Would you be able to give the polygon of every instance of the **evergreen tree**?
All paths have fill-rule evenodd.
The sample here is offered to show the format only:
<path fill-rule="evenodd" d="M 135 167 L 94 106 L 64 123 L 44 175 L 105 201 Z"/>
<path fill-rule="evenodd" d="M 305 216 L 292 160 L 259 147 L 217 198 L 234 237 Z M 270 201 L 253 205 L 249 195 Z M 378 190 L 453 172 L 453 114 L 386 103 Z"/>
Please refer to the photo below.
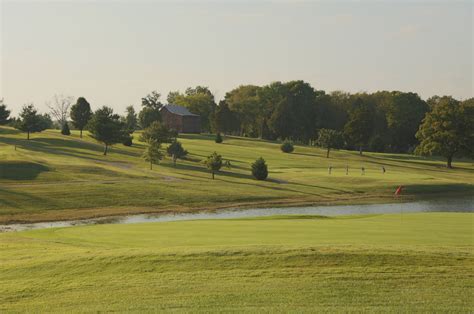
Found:
<path fill-rule="evenodd" d="M 251 166 L 252 174 L 257 180 L 265 180 L 268 176 L 268 171 L 267 166 L 265 160 L 261 157 L 255 161 Z"/>
<path fill-rule="evenodd" d="M 4 125 L 8 123 L 9 121 L 10 112 L 7 108 L 3 101 L 3 99 L 0 99 L 0 125 Z"/>
<path fill-rule="evenodd" d="M 183 148 L 181 143 L 175 139 L 168 147 L 167 150 L 168 155 L 172 157 L 173 163 L 175 167 L 177 159 L 182 159 L 189 153 Z"/>
<path fill-rule="evenodd" d="M 64 123 L 61 130 L 61 134 L 69 136 L 71 134 L 67 121 L 65 122 Z"/>
<path fill-rule="evenodd" d="M 223 139 L 220 133 L 217 133 L 215 140 L 216 143 L 222 143 L 223 141 Z"/>
<path fill-rule="evenodd" d="M 93 115 L 88 124 L 88 129 L 91 133 L 91 137 L 104 144 L 104 155 L 107 155 L 108 147 L 117 143 L 122 143 L 125 137 L 129 135 L 125 125 L 121 120 L 119 115 L 113 113 L 113 109 L 105 106 L 96 111 Z"/>
<path fill-rule="evenodd" d="M 27 133 L 27 140 L 31 139 L 30 138 L 30 133 L 40 132 L 44 130 L 48 127 L 48 120 L 46 119 L 47 115 L 43 116 L 38 114 L 36 109 L 33 104 L 24 105 L 18 119 L 16 121 L 14 127 L 22 131 Z"/>
<path fill-rule="evenodd" d="M 290 153 L 294 151 L 294 147 L 292 142 L 288 140 L 286 140 L 281 144 L 280 148 L 282 152 L 286 153 Z"/>

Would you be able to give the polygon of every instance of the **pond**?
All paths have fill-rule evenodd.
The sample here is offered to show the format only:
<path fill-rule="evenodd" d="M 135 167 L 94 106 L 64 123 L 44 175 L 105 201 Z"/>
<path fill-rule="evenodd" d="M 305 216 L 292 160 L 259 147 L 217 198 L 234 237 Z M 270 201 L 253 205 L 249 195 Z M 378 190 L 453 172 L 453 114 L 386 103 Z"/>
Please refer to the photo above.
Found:
<path fill-rule="evenodd" d="M 155 222 L 162 222 L 192 220 L 245 218 L 282 215 L 317 215 L 326 216 L 376 214 L 431 212 L 474 212 L 474 196 L 454 199 L 441 199 L 403 203 L 360 205 L 309 206 L 274 208 L 276 207 L 248 209 L 229 209 L 212 212 L 205 212 L 174 214 L 141 214 L 125 216 L 106 217 L 102 218 L 65 221 L 45 222 L 26 224 L 18 224 L 0 225 L 0 232 L 19 231 L 38 229 L 98 224 L 125 224 Z"/>

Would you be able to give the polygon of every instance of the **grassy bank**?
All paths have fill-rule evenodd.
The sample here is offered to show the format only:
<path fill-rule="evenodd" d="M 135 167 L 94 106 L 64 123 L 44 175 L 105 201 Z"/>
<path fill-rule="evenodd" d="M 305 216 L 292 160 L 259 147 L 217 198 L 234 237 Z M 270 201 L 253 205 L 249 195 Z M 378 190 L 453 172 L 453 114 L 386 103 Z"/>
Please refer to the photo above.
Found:
<path fill-rule="evenodd" d="M 391 202 L 394 189 L 401 184 L 407 185 L 405 199 L 412 199 L 472 194 L 474 190 L 474 167 L 472 161 L 454 162 L 455 169 L 449 170 L 444 167 L 444 161 L 405 155 L 366 153 L 362 156 L 350 151 L 334 151 L 328 160 L 325 151 L 314 147 L 297 146 L 293 154 L 285 154 L 280 151 L 277 143 L 245 138 L 226 138 L 223 144 L 215 144 L 212 136 L 198 135 L 184 135 L 179 138 L 190 153 L 187 160 L 178 162 L 176 168 L 168 158 L 150 172 L 147 164 L 140 158 L 145 146 L 137 141 L 132 148 L 117 144 L 106 157 L 102 155 L 102 147 L 87 136 L 81 140 L 75 132 L 69 137 L 61 135 L 58 131 L 50 130 L 32 136 L 30 141 L 25 140 L 25 135 L 11 128 L 0 127 L 0 223 L 72 219 L 146 212 L 184 211 L 239 206 L 254 206 L 343 203 Z M 231 169 L 223 168 L 214 181 L 200 161 L 215 150 L 232 164 Z M 270 169 L 269 180 L 264 182 L 254 180 L 250 174 L 250 164 L 260 156 L 266 159 Z M 346 165 L 350 166 L 349 175 L 344 174 Z M 328 174 L 328 166 L 333 166 L 332 175 Z M 365 168 L 365 175 L 361 175 L 361 167 Z M 384 175 L 381 170 L 382 165 L 387 171 Z"/>
<path fill-rule="evenodd" d="M 213 221 L 196 221 L 127 225 L 101 225 L 0 234 L 0 311 L 54 311 L 58 312 L 175 310 L 182 311 L 313 312 L 318 311 L 471 312 L 474 306 L 472 295 L 474 259 L 472 237 L 473 213 L 426 213 L 419 214 L 359 216 L 330 218 L 305 216 Z"/>

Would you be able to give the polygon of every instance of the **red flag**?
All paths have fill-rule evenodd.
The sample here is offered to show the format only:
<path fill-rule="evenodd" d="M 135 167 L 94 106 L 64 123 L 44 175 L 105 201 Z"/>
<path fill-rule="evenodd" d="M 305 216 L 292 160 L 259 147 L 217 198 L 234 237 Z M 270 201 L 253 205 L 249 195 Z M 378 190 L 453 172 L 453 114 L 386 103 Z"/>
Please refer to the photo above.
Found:
<path fill-rule="evenodd" d="M 404 186 L 400 185 L 395 192 L 395 196 L 397 196 L 401 194 L 402 192 L 403 187 Z"/>

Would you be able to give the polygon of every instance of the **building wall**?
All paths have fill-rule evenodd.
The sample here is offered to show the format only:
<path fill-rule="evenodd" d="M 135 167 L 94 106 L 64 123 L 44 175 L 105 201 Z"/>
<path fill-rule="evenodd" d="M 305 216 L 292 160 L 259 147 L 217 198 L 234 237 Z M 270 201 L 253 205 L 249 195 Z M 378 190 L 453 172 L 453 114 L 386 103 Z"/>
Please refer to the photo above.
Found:
<path fill-rule="evenodd" d="M 183 116 L 174 114 L 165 109 L 161 110 L 162 121 L 165 125 L 171 129 L 173 129 L 180 133 L 201 133 L 200 122 L 200 116 Z"/>

